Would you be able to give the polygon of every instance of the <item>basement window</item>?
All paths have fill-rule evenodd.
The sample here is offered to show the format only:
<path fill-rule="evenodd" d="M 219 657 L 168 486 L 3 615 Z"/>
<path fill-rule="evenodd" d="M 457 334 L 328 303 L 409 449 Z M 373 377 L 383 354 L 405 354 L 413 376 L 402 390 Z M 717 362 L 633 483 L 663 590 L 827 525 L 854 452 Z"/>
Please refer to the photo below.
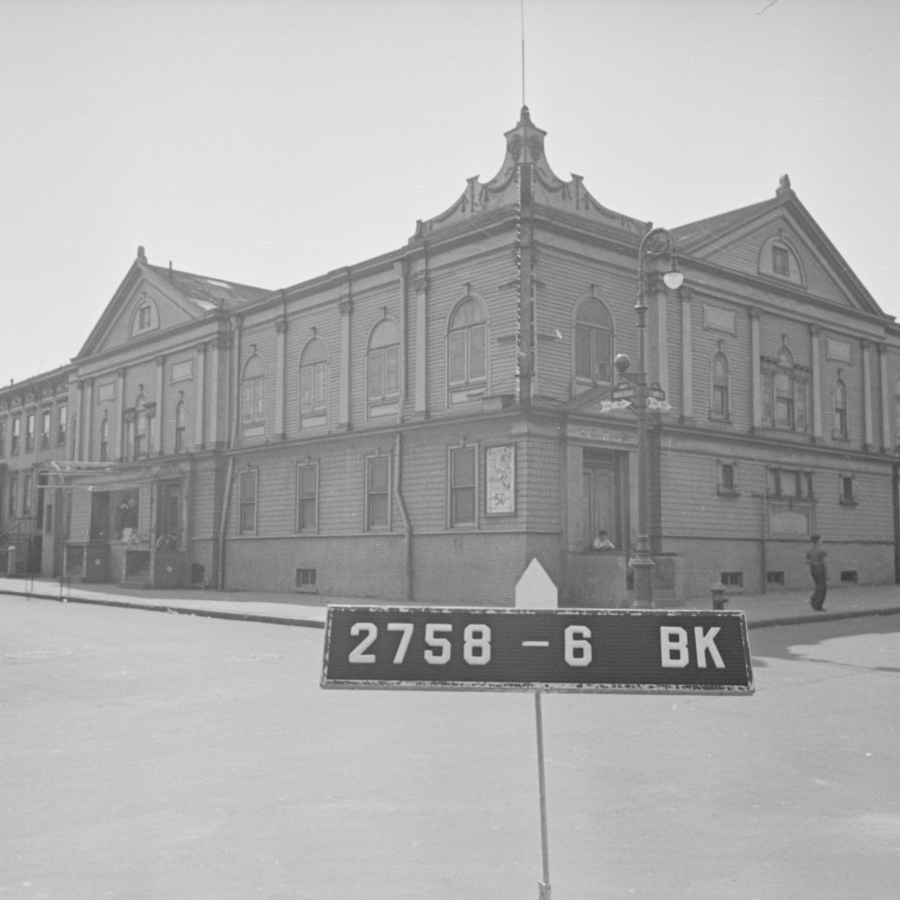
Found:
<path fill-rule="evenodd" d="M 840 579 L 842 583 L 858 584 L 858 570 L 843 570 L 840 574 Z"/>
<path fill-rule="evenodd" d="M 785 582 L 784 571 L 770 571 L 766 573 L 766 581 L 768 585 L 784 586 Z"/>
<path fill-rule="evenodd" d="M 725 587 L 743 587 L 743 572 L 722 572 L 720 575 L 720 582 Z"/>

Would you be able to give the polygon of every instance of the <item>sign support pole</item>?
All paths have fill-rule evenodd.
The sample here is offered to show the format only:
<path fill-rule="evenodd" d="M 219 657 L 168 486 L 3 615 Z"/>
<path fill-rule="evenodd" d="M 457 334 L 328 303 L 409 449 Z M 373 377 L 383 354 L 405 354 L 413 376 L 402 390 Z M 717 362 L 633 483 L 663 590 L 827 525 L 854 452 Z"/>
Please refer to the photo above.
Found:
<path fill-rule="evenodd" d="M 549 855 L 544 764 L 541 694 L 539 689 L 534 691 L 537 741 L 537 750 L 539 785 L 543 881 L 539 881 L 539 900 L 551 900 L 551 891 L 549 869 Z"/>

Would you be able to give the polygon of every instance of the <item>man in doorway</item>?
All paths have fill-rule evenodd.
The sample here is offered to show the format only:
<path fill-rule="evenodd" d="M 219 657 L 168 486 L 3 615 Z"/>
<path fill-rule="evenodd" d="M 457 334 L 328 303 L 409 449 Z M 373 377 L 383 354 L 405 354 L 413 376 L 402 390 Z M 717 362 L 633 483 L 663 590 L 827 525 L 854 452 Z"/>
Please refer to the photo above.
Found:
<path fill-rule="evenodd" d="M 810 599 L 811 607 L 817 611 L 823 611 L 827 587 L 827 572 L 825 562 L 826 552 L 821 546 L 821 538 L 818 534 L 810 536 L 813 546 L 806 552 L 806 557 L 814 583 L 814 591 Z"/>
<path fill-rule="evenodd" d="M 606 550 L 615 550 L 615 546 L 609 539 L 607 530 L 600 529 L 597 536 L 593 541 L 592 546 L 595 551 Z"/>

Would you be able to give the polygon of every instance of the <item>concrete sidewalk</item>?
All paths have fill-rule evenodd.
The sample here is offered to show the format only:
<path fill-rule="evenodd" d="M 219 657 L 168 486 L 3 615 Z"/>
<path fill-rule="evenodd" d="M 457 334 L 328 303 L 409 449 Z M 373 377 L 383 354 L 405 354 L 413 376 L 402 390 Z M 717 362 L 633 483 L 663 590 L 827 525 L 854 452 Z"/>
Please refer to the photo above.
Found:
<path fill-rule="evenodd" d="M 323 628 L 328 604 L 374 605 L 404 605 L 402 600 L 380 601 L 363 598 L 327 596 L 310 594 L 229 591 L 132 589 L 116 585 L 92 585 L 74 586 L 47 579 L 0 578 L 0 593 L 28 598 L 104 605 L 238 620 Z M 880 585 L 829 589 L 825 612 L 814 612 L 809 605 L 809 591 L 778 592 L 762 595 L 729 595 L 727 609 L 744 611 L 749 628 L 900 613 L 900 585 Z M 711 599 L 689 600 L 680 605 L 679 609 L 710 609 Z M 439 606 L 464 606 L 466 603 L 443 603 Z"/>

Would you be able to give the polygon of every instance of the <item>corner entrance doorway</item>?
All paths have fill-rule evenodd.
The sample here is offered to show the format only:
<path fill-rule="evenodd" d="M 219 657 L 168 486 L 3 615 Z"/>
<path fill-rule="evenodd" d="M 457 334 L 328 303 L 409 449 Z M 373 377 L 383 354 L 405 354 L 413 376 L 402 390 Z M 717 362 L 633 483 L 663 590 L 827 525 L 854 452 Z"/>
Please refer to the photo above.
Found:
<path fill-rule="evenodd" d="M 590 547 L 593 540 L 602 528 L 618 550 L 625 548 L 621 493 L 622 477 L 622 464 L 619 459 L 620 454 L 610 451 L 584 450 L 583 475 L 583 532 L 586 548 Z"/>

